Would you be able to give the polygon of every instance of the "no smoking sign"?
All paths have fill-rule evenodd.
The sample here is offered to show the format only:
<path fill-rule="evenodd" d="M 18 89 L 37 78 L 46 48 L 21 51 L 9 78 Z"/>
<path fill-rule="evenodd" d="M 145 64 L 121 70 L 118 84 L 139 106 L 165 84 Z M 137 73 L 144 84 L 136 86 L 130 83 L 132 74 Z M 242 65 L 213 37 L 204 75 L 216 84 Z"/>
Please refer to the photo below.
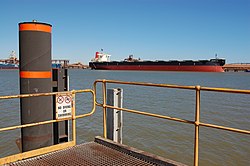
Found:
<path fill-rule="evenodd" d="M 67 93 L 63 94 L 57 94 L 56 97 L 56 119 L 58 119 L 67 118 L 72 116 L 72 109 L 73 105 L 71 104 L 73 104 L 72 99 L 72 94 L 70 93 Z"/>

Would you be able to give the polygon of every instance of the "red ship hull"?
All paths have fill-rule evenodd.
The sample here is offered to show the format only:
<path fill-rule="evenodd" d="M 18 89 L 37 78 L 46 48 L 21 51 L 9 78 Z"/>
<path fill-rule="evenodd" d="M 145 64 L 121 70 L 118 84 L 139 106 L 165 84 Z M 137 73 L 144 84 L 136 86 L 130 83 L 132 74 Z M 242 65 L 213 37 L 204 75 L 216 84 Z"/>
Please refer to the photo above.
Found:
<path fill-rule="evenodd" d="M 225 59 L 221 59 L 215 58 L 217 59 L 203 60 L 196 60 L 198 61 L 189 60 L 179 61 L 175 60 L 165 61 L 161 60 L 153 61 L 143 61 L 138 59 L 134 59 L 131 54 L 126 60 L 122 61 L 110 61 L 110 55 L 97 52 L 96 53 L 95 59 L 88 63 L 91 69 L 100 70 L 126 70 L 147 71 L 165 71 L 196 72 L 224 72 L 223 68 L 222 67 L 225 63 Z"/>
<path fill-rule="evenodd" d="M 150 71 L 178 71 L 195 72 L 224 72 L 222 66 L 185 66 L 174 66 L 158 65 L 154 66 L 150 65 L 113 65 L 104 66 L 106 65 L 97 65 L 95 69 L 100 70 L 133 70 Z"/>

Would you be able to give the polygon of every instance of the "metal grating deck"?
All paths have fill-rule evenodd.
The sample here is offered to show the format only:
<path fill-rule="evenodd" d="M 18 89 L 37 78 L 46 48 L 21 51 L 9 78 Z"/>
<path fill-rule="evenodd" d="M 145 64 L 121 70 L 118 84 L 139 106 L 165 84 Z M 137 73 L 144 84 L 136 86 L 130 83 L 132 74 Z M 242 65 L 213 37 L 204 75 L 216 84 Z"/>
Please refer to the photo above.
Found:
<path fill-rule="evenodd" d="M 112 141 L 101 138 L 96 138 L 95 142 L 91 142 L 82 144 L 62 150 L 50 153 L 36 157 L 8 164 L 10 166 L 49 166 L 54 165 L 54 166 L 58 165 L 63 166 L 81 165 L 88 166 L 142 166 L 165 165 L 184 165 L 167 159 L 158 160 L 162 158 L 127 146 L 115 143 Z M 141 153 L 146 153 L 146 157 L 144 154 Z"/>

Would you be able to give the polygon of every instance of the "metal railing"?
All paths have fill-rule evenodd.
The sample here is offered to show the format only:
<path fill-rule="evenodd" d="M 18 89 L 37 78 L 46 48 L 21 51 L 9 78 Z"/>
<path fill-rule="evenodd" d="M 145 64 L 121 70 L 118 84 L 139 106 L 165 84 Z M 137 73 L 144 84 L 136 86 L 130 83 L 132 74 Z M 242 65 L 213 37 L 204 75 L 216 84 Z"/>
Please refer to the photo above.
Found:
<path fill-rule="evenodd" d="M 234 128 L 217 125 L 208 123 L 204 123 L 200 121 L 200 91 L 209 91 L 218 92 L 231 93 L 250 94 L 250 90 L 243 90 L 220 88 L 215 88 L 196 86 L 185 86 L 165 84 L 160 84 L 137 82 L 127 82 L 111 80 L 96 80 L 93 85 L 93 89 L 80 90 L 76 90 L 65 92 L 42 93 L 36 94 L 15 95 L 9 96 L 0 96 L 0 100 L 7 99 L 44 96 L 50 96 L 68 93 L 72 95 L 73 100 L 72 115 L 71 117 L 62 119 L 54 120 L 49 120 L 47 121 L 15 126 L 0 128 L 0 132 L 28 127 L 41 125 L 53 123 L 62 121 L 67 120 L 72 120 L 72 140 L 68 142 L 55 145 L 48 147 L 42 148 L 5 157 L 0 159 L 0 165 L 24 159 L 62 149 L 76 145 L 76 119 L 81 118 L 92 115 L 95 111 L 97 106 L 103 107 L 103 134 L 104 138 L 107 138 L 107 108 L 115 109 L 137 114 L 169 120 L 189 124 L 193 124 L 195 129 L 194 148 L 194 165 L 198 166 L 199 150 L 199 127 L 202 126 L 206 127 L 213 128 L 235 132 L 245 134 L 250 134 L 250 130 L 245 130 Z M 158 87 L 167 88 L 182 89 L 191 90 L 195 91 L 196 99 L 195 120 L 193 121 L 178 118 L 157 114 L 145 112 L 140 111 L 131 109 L 115 107 L 107 104 L 107 83 L 114 84 L 120 84 L 142 86 Z M 76 117 L 75 102 L 76 93 L 91 93 L 93 97 L 92 109 L 89 113 L 78 115 Z M 96 98 L 97 86 L 98 83 L 102 83 L 102 103 L 99 103 Z"/>
<path fill-rule="evenodd" d="M 54 120 L 50 120 L 39 122 L 21 125 L 13 126 L 2 128 L 0 128 L 0 132 L 11 130 L 18 129 L 35 126 L 47 124 L 68 120 L 72 120 L 72 140 L 68 142 L 55 145 L 25 152 L 16 154 L 9 156 L 1 158 L 0 159 L 0 165 L 20 160 L 44 154 L 58 150 L 59 150 L 76 145 L 76 119 L 86 117 L 91 115 L 95 112 L 96 108 L 95 99 L 95 93 L 94 91 L 90 89 L 85 89 L 87 90 L 76 90 L 60 92 L 46 93 L 27 94 L 21 95 L 4 96 L 0 96 L 0 100 L 6 99 L 25 98 L 29 97 L 50 96 L 64 94 L 68 94 L 72 95 L 72 113 L 71 111 L 72 116 L 68 118 L 63 118 Z M 92 109 L 89 113 L 78 115 L 76 115 L 75 98 L 77 93 L 91 93 L 93 98 Z"/>
<path fill-rule="evenodd" d="M 194 146 L 194 166 L 198 166 L 199 165 L 198 160 L 199 162 L 199 127 L 202 126 L 206 127 L 213 128 L 235 132 L 245 134 L 250 134 L 250 130 L 245 130 L 234 128 L 217 125 L 208 123 L 204 123 L 200 121 L 200 92 L 203 91 L 209 91 L 218 92 L 229 93 L 250 94 L 250 90 L 226 89 L 228 88 L 216 88 L 196 86 L 182 86 L 178 85 L 162 84 L 147 83 L 139 82 L 127 82 L 111 80 L 96 80 L 94 83 L 94 90 L 95 94 L 97 90 L 97 83 L 102 83 L 102 88 L 103 102 L 101 103 L 97 101 L 95 101 L 96 105 L 102 107 L 103 107 L 103 135 L 105 139 L 107 136 L 107 128 L 106 124 L 107 108 L 115 109 L 137 114 L 153 117 L 170 120 L 173 121 L 181 122 L 182 123 L 193 124 L 195 129 Z M 106 90 L 107 88 L 107 83 L 114 84 L 120 84 L 131 85 L 144 86 L 157 87 L 168 88 L 183 89 L 190 90 L 194 90 L 196 94 L 196 99 L 195 120 L 193 121 L 187 120 L 173 117 L 145 112 L 124 108 L 120 108 L 109 105 L 106 104 L 107 98 Z"/>

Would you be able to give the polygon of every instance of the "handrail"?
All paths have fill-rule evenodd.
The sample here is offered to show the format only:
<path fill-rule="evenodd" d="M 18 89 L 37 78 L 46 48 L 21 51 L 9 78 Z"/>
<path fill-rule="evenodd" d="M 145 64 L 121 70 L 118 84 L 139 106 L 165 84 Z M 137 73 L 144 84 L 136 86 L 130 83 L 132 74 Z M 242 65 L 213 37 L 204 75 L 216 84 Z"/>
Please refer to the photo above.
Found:
<path fill-rule="evenodd" d="M 135 85 L 147 86 L 158 87 L 174 88 L 179 89 L 186 89 L 195 90 L 195 86 L 185 86 L 170 84 L 159 84 L 153 83 L 137 82 L 127 82 L 123 81 L 111 80 L 106 80 L 104 79 L 102 80 L 99 79 L 95 81 L 94 84 L 94 88 L 95 86 L 98 82 L 107 83 L 120 84 Z"/>
<path fill-rule="evenodd" d="M 57 119 L 55 120 L 50 120 L 39 122 L 32 123 L 21 125 L 12 126 L 10 127 L 0 128 L 0 132 L 17 129 L 35 126 L 54 123 L 54 122 L 58 122 L 68 120 L 72 120 L 72 141 L 60 144 L 38 149 L 9 156 L 2 158 L 0 158 L 0 165 L 16 161 L 47 153 L 73 146 L 76 144 L 76 124 L 75 120 L 79 118 L 90 116 L 95 112 L 96 108 L 96 102 L 95 104 L 96 99 L 95 92 L 91 89 L 87 89 L 83 90 L 77 90 L 58 92 L 45 93 L 27 94 L 18 95 L 4 96 L 0 96 L 0 100 L 3 99 L 25 98 L 29 97 L 50 96 L 63 94 L 68 93 L 72 94 L 72 96 L 75 100 L 75 98 L 76 93 L 91 93 L 93 98 L 92 110 L 90 112 L 76 116 L 75 113 L 75 104 L 73 104 L 72 109 L 72 116 L 68 118 Z"/>
<path fill-rule="evenodd" d="M 84 114 L 78 115 L 74 114 L 76 113 L 75 106 L 73 106 L 72 111 L 72 117 L 55 120 L 50 120 L 46 121 L 27 124 L 8 127 L 0 128 L 0 132 L 10 130 L 34 126 L 48 124 L 68 120 L 72 120 L 72 141 L 39 149 L 10 156 L 5 157 L 0 159 L 0 165 L 19 160 L 50 152 L 72 146 L 76 145 L 76 119 L 85 117 L 90 116 L 95 113 L 96 107 L 97 106 L 103 107 L 103 135 L 105 139 L 107 136 L 107 128 L 106 124 L 107 114 L 107 108 L 115 109 L 137 114 L 142 115 L 158 118 L 189 124 L 193 124 L 195 128 L 194 147 L 194 166 L 198 166 L 199 152 L 199 128 L 200 126 L 218 129 L 224 130 L 246 134 L 250 134 L 250 130 L 245 130 L 234 128 L 217 125 L 213 124 L 200 122 L 200 91 L 209 91 L 227 93 L 250 94 L 250 90 L 246 90 L 223 88 L 218 88 L 195 86 L 185 86 L 169 84 L 143 83 L 145 82 L 129 82 L 113 80 L 96 80 L 93 84 L 93 89 L 77 90 L 68 91 L 60 92 L 44 93 L 30 94 L 17 95 L 7 96 L 0 96 L 0 100 L 5 99 L 24 98 L 28 97 L 49 96 L 63 94 L 67 93 L 71 93 L 74 99 L 77 93 L 86 93 L 90 92 L 92 94 L 93 98 L 92 110 L 89 112 Z M 166 88 L 192 90 L 196 92 L 196 97 L 195 120 L 191 121 L 191 120 L 182 119 L 174 117 L 152 113 L 131 109 L 115 107 L 107 104 L 107 83 L 141 86 L 157 87 Z M 102 103 L 98 102 L 96 97 L 97 87 L 97 83 L 102 83 Z"/>
<path fill-rule="evenodd" d="M 49 96 L 61 94 L 65 94 L 65 92 L 74 94 L 79 93 L 88 92 L 92 93 L 93 97 L 93 99 L 95 99 L 95 95 L 94 91 L 90 89 L 85 89 L 87 90 L 78 90 L 66 91 L 60 92 L 44 93 L 28 94 L 20 95 L 4 96 L 0 96 L 0 99 L 6 99 L 21 98 L 34 97 L 45 96 Z M 39 122 L 26 124 L 22 125 L 11 126 L 11 127 L 0 128 L 0 132 L 10 130 L 18 129 L 28 127 L 36 126 L 40 125 L 49 124 L 51 123 L 74 119 L 74 118 L 70 117 L 68 118 L 64 118 L 55 120 L 51 120 Z M 93 101 L 92 109 L 91 112 L 84 114 L 75 116 L 75 118 L 75 119 L 80 118 L 92 115 L 95 111 L 95 102 Z"/>
<path fill-rule="evenodd" d="M 132 113 L 148 116 L 165 119 L 184 123 L 193 124 L 195 128 L 194 145 L 194 166 L 198 166 L 199 165 L 198 161 L 199 157 L 199 127 L 201 126 L 218 129 L 245 134 L 250 134 L 250 130 L 245 130 L 234 128 L 228 127 L 212 124 L 200 122 L 200 92 L 203 91 L 209 91 L 227 93 L 249 94 L 250 94 L 250 90 L 233 89 L 225 88 L 200 87 L 199 85 L 195 86 L 186 86 L 167 84 L 143 83 L 145 82 L 129 82 L 113 80 L 96 80 L 93 85 L 94 90 L 95 94 L 97 90 L 97 83 L 102 83 L 103 99 L 103 103 L 99 103 L 98 101 L 95 101 L 96 105 L 102 107 L 103 107 L 103 116 L 105 117 L 103 120 L 103 134 L 106 139 L 106 108 L 108 108 L 120 110 Z M 195 120 L 193 121 L 162 115 L 145 112 L 124 108 L 120 108 L 109 105 L 106 104 L 106 91 L 107 83 L 116 84 L 132 85 L 143 86 L 159 87 L 166 88 L 185 89 L 188 90 L 195 90 L 196 94 L 196 103 L 195 116 Z"/>
<path fill-rule="evenodd" d="M 233 93 L 246 94 L 250 94 L 250 90 L 236 89 L 222 88 L 217 88 L 205 87 L 201 87 L 201 90 L 206 91 L 212 91 L 226 93 Z"/>

